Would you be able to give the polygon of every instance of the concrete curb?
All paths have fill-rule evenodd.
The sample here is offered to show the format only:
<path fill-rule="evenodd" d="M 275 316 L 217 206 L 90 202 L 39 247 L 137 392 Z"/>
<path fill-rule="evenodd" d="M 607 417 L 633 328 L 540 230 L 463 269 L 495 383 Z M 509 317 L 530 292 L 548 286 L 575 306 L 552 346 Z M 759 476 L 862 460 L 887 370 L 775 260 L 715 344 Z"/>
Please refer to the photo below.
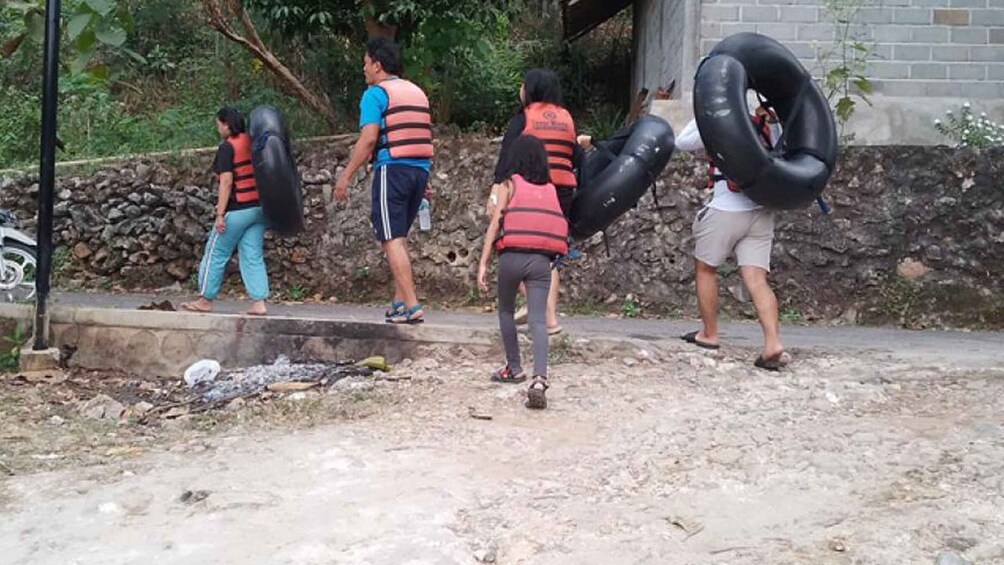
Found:
<path fill-rule="evenodd" d="M 412 326 L 398 326 L 384 323 L 288 317 L 256 317 L 221 314 L 206 314 L 81 307 L 55 304 L 50 311 L 52 346 L 75 350 L 70 364 L 90 369 L 121 370 L 146 376 L 175 375 L 197 359 L 213 358 L 226 365 L 239 366 L 272 362 L 280 353 L 295 359 L 326 361 L 341 360 L 379 354 L 394 362 L 406 357 L 420 356 L 423 350 L 435 346 L 450 346 L 487 355 L 498 349 L 496 331 L 462 326 L 425 324 Z M 23 322 L 29 329 L 33 321 L 33 306 L 0 303 L 0 319 Z"/>

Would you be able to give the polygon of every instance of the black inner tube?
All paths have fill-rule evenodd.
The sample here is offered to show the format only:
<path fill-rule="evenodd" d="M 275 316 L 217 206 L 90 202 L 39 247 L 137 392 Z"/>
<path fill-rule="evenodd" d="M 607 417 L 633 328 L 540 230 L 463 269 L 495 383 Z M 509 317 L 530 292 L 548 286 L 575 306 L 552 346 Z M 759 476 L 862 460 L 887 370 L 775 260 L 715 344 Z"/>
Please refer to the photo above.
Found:
<path fill-rule="evenodd" d="M 675 148 L 672 128 L 666 121 L 656 116 L 646 115 L 633 124 L 621 129 L 609 140 L 596 143 L 597 149 L 588 153 L 580 169 L 580 185 L 573 202 L 570 221 L 572 236 L 578 239 L 587 238 L 604 229 L 629 210 L 633 208 L 666 167 Z"/>
<path fill-rule="evenodd" d="M 837 153 L 836 127 L 828 101 L 797 58 L 785 47 L 771 38 L 753 33 L 741 33 L 729 37 L 717 45 L 699 67 L 695 81 L 694 99 L 695 117 L 709 155 L 729 179 L 738 184 L 745 194 L 759 204 L 775 209 L 794 209 L 803 207 L 814 201 L 823 190 L 835 166 Z M 752 88 L 757 91 L 777 113 L 784 129 L 780 144 L 772 151 L 762 147 L 748 114 L 747 91 Z"/>

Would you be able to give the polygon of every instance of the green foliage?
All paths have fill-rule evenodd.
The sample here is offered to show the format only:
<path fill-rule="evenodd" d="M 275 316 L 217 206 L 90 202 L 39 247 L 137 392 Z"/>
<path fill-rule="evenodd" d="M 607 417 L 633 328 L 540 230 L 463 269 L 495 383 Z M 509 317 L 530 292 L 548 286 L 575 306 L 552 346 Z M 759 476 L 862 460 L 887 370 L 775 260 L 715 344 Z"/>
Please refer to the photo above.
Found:
<path fill-rule="evenodd" d="M 308 296 L 309 292 L 309 288 L 305 286 L 300 284 L 296 284 L 290 288 L 287 294 L 289 299 L 293 301 L 302 301 Z"/>
<path fill-rule="evenodd" d="M 61 29 L 65 45 L 72 49 L 69 68 L 73 73 L 89 72 L 97 77 L 106 77 L 109 69 L 103 64 L 92 64 L 92 60 L 101 49 L 119 51 L 142 61 L 140 56 L 124 47 L 128 31 L 132 26 L 133 20 L 126 6 L 113 0 L 71 0 L 64 3 L 63 18 Z M 7 20 L 20 17 L 23 22 L 23 29 L 19 32 L 37 45 L 44 41 L 45 17 L 45 0 L 21 0 L 6 3 L 0 12 L 0 18 Z"/>
<path fill-rule="evenodd" d="M 639 316 L 642 310 L 641 304 L 637 301 L 633 295 L 627 294 L 621 307 L 621 314 L 627 318 L 635 318 Z"/>
<path fill-rule="evenodd" d="M 623 127 L 625 119 L 625 113 L 615 106 L 606 105 L 589 111 L 589 116 L 585 123 L 579 127 L 581 132 L 589 135 L 598 140 L 611 138 L 616 131 Z"/>
<path fill-rule="evenodd" d="M 999 124 L 989 119 L 986 113 L 981 113 L 978 117 L 973 115 L 970 103 L 966 102 L 957 114 L 950 110 L 946 111 L 946 121 L 936 120 L 934 124 L 936 129 L 954 142 L 959 147 L 965 147 L 986 148 L 1004 145 L 1004 124 Z"/>
<path fill-rule="evenodd" d="M 278 57 L 312 89 L 328 96 L 345 128 L 354 131 L 359 99 L 365 87 L 361 72 L 367 17 L 394 26 L 403 45 L 407 75 L 429 91 L 438 122 L 473 130 L 497 133 L 518 106 L 518 89 L 525 70 L 539 65 L 555 69 L 562 78 L 566 104 L 583 126 L 601 137 L 618 126 L 630 95 L 630 47 L 629 20 L 617 19 L 571 45 L 561 43 L 557 20 L 540 17 L 538 3 L 471 0 L 367 0 L 365 11 L 357 0 L 244 0 L 261 32 Z M 211 118 L 223 104 L 247 111 L 257 104 L 273 104 L 284 110 L 296 138 L 329 132 L 323 120 L 278 87 L 280 83 L 251 56 L 207 26 L 200 0 L 65 0 L 58 133 L 66 148 L 57 155 L 64 160 L 209 146 L 218 142 Z M 26 38 L 0 65 L 0 167 L 34 167 L 38 158 L 42 46 L 26 37 L 45 0 L 28 0 L 0 4 L 0 52 L 15 37 Z"/>
<path fill-rule="evenodd" d="M 869 97 L 873 92 L 873 86 L 866 74 L 869 62 L 877 56 L 874 43 L 865 41 L 855 28 L 856 18 L 861 8 L 870 3 L 870 0 L 820 0 L 825 14 L 834 23 L 834 37 L 830 45 L 824 49 L 817 48 L 817 64 L 822 74 L 824 92 L 832 105 L 842 138 L 849 141 L 852 137 L 843 134 L 846 123 L 854 113 L 859 100 L 871 105 Z"/>
<path fill-rule="evenodd" d="M 18 370 L 19 364 L 20 351 L 29 338 L 24 333 L 22 324 L 19 321 L 15 326 L 10 335 L 3 337 L 4 346 L 0 350 L 0 370 L 9 372 Z"/>

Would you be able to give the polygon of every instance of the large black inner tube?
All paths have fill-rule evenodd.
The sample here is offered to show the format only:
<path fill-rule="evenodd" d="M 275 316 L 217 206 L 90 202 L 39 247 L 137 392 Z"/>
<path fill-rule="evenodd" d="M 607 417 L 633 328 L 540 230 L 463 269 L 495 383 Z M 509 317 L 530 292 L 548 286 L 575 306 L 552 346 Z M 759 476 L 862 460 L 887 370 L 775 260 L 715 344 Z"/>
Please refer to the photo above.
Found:
<path fill-rule="evenodd" d="M 774 209 L 797 209 L 812 203 L 822 192 L 835 166 L 837 155 L 837 131 L 832 112 L 826 98 L 796 57 L 780 43 L 766 36 L 754 33 L 740 33 L 726 38 L 716 46 L 698 68 L 694 90 L 694 112 L 700 134 L 709 155 L 727 178 L 738 184 L 743 193 L 759 204 Z M 747 101 L 748 88 L 758 91 L 776 111 L 783 126 L 782 144 L 773 151 L 764 148 L 750 119 Z"/>
<path fill-rule="evenodd" d="M 289 139 L 289 131 L 282 113 L 272 106 L 259 106 L 252 111 L 249 118 L 249 134 L 252 140 L 252 157 L 256 184 L 263 213 L 268 221 L 271 228 L 283 236 L 292 236 L 304 230 L 302 187 Z"/>
<path fill-rule="evenodd" d="M 666 167 L 675 148 L 673 131 L 668 122 L 656 116 L 646 115 L 633 124 L 619 131 L 610 140 L 596 143 L 598 148 L 588 153 L 580 169 L 580 185 L 576 193 L 570 216 L 571 232 L 574 238 L 583 239 L 603 230 L 619 217 L 635 206 L 641 197 L 655 181 Z"/>

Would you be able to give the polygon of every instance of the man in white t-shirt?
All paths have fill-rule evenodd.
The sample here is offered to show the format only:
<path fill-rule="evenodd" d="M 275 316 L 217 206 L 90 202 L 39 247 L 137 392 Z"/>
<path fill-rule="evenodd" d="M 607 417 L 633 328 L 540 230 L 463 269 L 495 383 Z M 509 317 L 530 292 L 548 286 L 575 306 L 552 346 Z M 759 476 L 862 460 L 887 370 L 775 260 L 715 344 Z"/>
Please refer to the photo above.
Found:
<path fill-rule="evenodd" d="M 732 255 L 736 256 L 743 282 L 754 304 L 764 335 L 764 347 L 755 364 L 758 368 L 779 371 L 783 349 L 779 336 L 779 324 L 777 300 L 767 281 L 774 228 L 774 213 L 755 203 L 724 177 L 718 168 L 709 163 L 709 185 L 713 186 L 713 196 L 710 202 L 699 211 L 693 225 L 696 288 L 703 329 L 681 336 L 684 340 L 707 349 L 719 349 L 719 336 L 717 323 L 718 291 L 717 269 Z M 753 120 L 766 147 L 771 148 L 778 138 L 780 129 L 775 116 L 767 109 L 758 106 Z M 676 138 L 676 149 L 683 151 L 696 151 L 705 149 L 695 121 L 693 119 Z"/>

